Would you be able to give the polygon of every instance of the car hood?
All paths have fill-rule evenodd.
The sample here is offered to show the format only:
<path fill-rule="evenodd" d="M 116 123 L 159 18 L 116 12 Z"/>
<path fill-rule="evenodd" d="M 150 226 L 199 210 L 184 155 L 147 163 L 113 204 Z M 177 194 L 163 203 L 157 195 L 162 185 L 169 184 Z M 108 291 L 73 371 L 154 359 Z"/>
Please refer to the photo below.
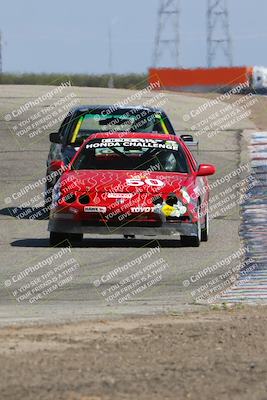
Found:
<path fill-rule="evenodd" d="M 194 189 L 194 185 L 195 177 L 189 174 L 167 172 L 129 171 L 89 170 L 76 170 L 74 171 L 66 171 L 62 176 L 60 181 L 61 187 L 66 190 L 84 192 L 96 192 L 103 193 L 107 192 L 114 193 L 132 193 L 136 192 L 141 193 L 149 193 L 154 194 L 176 192 L 184 187 Z"/>

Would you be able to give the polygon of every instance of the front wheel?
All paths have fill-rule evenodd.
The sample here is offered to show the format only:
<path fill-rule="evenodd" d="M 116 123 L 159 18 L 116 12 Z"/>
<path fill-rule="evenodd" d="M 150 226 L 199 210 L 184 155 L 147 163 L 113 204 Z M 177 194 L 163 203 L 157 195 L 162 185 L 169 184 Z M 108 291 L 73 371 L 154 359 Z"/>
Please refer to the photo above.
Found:
<path fill-rule="evenodd" d="M 78 245 L 82 242 L 83 238 L 83 234 L 77 234 L 71 233 L 73 234 L 69 234 L 69 240 L 72 245 Z"/>
<path fill-rule="evenodd" d="M 197 236 L 189 236 L 181 235 L 180 239 L 181 241 L 182 246 L 189 247 L 198 247 L 200 246 L 201 238 L 201 229 L 199 208 L 198 209 L 198 214 L 197 221 L 195 224 L 197 231 Z"/>
<path fill-rule="evenodd" d="M 50 232 L 50 242 L 49 240 L 50 246 L 59 246 L 63 247 L 74 246 L 80 244 L 83 238 L 83 234 L 72 234 L 57 232 Z"/>
<path fill-rule="evenodd" d="M 198 237 L 196 236 L 181 236 L 181 242 L 182 246 L 189 247 L 199 247 L 200 245 L 200 241 Z"/>
<path fill-rule="evenodd" d="M 207 242 L 208 241 L 209 231 L 209 219 L 208 210 L 205 216 L 205 221 L 203 229 L 202 227 L 201 230 L 201 241 Z"/>
<path fill-rule="evenodd" d="M 48 216 L 49 214 L 52 202 L 52 195 L 53 187 L 51 186 L 52 187 L 47 186 L 45 191 L 44 202 L 44 208 L 47 214 Z"/>
<path fill-rule="evenodd" d="M 50 237 L 49 244 L 54 247 L 56 246 L 65 247 L 69 246 L 70 242 L 69 237 L 69 235 L 65 233 L 54 232 L 50 232 Z"/>

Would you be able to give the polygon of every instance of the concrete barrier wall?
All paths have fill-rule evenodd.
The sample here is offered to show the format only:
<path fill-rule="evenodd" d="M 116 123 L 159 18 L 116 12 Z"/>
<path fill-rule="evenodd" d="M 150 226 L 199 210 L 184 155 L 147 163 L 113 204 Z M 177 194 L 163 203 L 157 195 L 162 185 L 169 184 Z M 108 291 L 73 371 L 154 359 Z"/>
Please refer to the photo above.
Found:
<path fill-rule="evenodd" d="M 240 84 L 250 84 L 252 79 L 253 67 L 221 67 L 217 68 L 209 68 L 187 69 L 159 68 L 151 68 L 149 71 L 149 84 L 160 82 L 159 89 L 163 89 L 187 91 L 193 91 L 197 92 L 204 91 L 220 90 L 224 91 Z"/>

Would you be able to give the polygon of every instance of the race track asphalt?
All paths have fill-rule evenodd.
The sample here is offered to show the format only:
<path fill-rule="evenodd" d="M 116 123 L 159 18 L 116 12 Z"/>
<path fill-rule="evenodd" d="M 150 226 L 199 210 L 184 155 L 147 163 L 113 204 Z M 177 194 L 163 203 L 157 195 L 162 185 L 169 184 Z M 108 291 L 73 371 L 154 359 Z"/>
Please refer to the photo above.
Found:
<path fill-rule="evenodd" d="M 230 268 L 229 264 L 220 267 L 200 278 L 195 278 L 198 272 L 225 259 L 242 247 L 238 233 L 240 224 L 239 205 L 236 203 L 225 212 L 218 208 L 216 217 L 211 221 L 210 240 L 197 248 L 182 248 L 178 239 L 171 241 L 159 238 L 139 238 L 127 241 L 116 235 L 106 238 L 96 235 L 86 236 L 81 247 L 74 248 L 60 259 L 55 256 L 52 262 L 25 276 L 20 274 L 28 268 L 41 262 L 58 253 L 60 249 L 49 248 L 48 243 L 47 220 L 42 218 L 30 220 L 26 208 L 21 205 L 31 198 L 39 199 L 45 185 L 39 184 L 25 195 L 17 196 L 31 183 L 37 182 L 45 176 L 47 155 L 49 147 L 48 133 L 57 130 L 53 127 L 31 138 L 27 137 L 18 126 L 21 121 L 26 126 L 40 120 L 44 116 L 52 113 L 52 109 L 46 113 L 46 109 L 57 100 L 61 99 L 63 104 L 72 99 L 78 104 L 112 104 L 128 98 L 131 105 L 153 100 L 154 93 L 146 93 L 141 100 L 129 98 L 135 91 L 124 90 L 68 87 L 49 99 L 47 98 L 18 115 L 19 108 L 30 101 L 36 100 L 54 87 L 40 86 L 24 86 L 2 85 L 0 93 L 1 179 L 0 239 L 1 243 L 0 262 L 0 325 L 16 322 L 50 322 L 98 317 L 117 317 L 124 314 L 133 315 L 151 315 L 157 313 L 179 313 L 204 307 L 191 292 L 206 284 L 223 281 L 222 273 Z M 209 181 L 214 182 L 247 163 L 246 144 L 242 131 L 256 129 L 251 121 L 245 118 L 225 131 L 221 131 L 212 137 L 205 134 L 199 136 L 199 152 L 196 156 L 200 162 L 215 163 L 218 173 Z M 216 112 L 225 107 L 225 102 L 211 107 L 196 117 L 190 117 L 190 113 L 208 101 L 204 98 L 172 93 L 163 93 L 161 98 L 162 104 L 177 130 L 185 132 L 197 122 L 211 115 L 218 119 Z M 145 262 L 150 263 L 160 258 L 164 260 L 164 270 L 159 274 L 161 278 L 150 287 L 132 296 L 128 302 L 120 304 L 107 302 L 107 296 L 119 290 L 114 285 L 138 271 L 143 265 L 144 254 L 151 254 L 151 248 L 155 251 Z M 75 260 L 75 270 L 64 273 L 68 280 L 54 290 L 52 283 L 46 285 L 52 291 L 30 305 L 27 296 L 23 299 L 18 297 L 27 293 L 27 284 L 34 286 L 33 279 L 52 280 L 56 268 L 61 262 L 71 259 Z M 212 190 L 211 197 L 226 198 L 225 189 L 230 188 L 233 195 L 238 189 L 231 189 L 239 180 L 247 175 L 246 171 L 241 175 L 233 177 L 230 182 L 219 184 Z M 125 265 L 130 262 L 134 264 L 125 273 L 113 275 L 107 283 L 96 287 L 101 276 L 107 277 L 110 272 L 120 265 Z M 142 257 L 142 264 L 137 264 L 137 257 Z M 11 280 L 16 277 L 17 283 Z M 19 217 L 20 211 L 25 213 Z"/>

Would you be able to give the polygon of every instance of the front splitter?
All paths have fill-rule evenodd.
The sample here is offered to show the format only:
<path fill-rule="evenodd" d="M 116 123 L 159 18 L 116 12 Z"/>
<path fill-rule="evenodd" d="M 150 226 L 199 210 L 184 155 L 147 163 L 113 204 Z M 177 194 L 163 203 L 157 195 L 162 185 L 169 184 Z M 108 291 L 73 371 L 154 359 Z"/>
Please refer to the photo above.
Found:
<path fill-rule="evenodd" d="M 91 234 L 95 234 L 110 235 L 114 234 L 129 235 L 136 235 L 149 236 L 154 235 L 163 235 L 170 236 L 178 234 L 188 236 L 198 236 L 197 228 L 197 224 L 191 223 L 186 223 L 180 222 L 172 223 L 164 222 L 161 226 L 157 227 L 153 226 L 152 227 L 146 226 L 126 226 L 128 225 L 112 226 L 107 225 L 101 226 L 95 226 L 85 225 L 81 222 L 76 222 L 61 220 L 54 220 L 50 219 L 48 226 L 48 231 L 64 233 Z"/>

